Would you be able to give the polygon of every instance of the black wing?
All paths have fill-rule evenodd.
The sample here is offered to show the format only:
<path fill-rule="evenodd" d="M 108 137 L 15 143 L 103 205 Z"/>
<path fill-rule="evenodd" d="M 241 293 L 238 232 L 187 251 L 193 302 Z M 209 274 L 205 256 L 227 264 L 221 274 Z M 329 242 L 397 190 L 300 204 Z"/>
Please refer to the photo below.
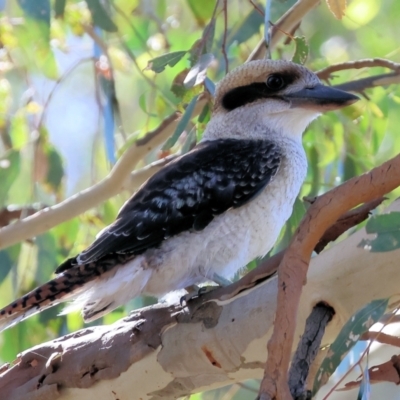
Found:
<path fill-rule="evenodd" d="M 278 170 L 281 159 L 281 149 L 275 144 L 265 140 L 251 140 L 221 139 L 201 143 L 194 149 L 166 166 L 147 181 L 126 203 L 120 211 L 115 222 L 106 228 L 90 247 L 81 253 L 77 259 L 79 265 L 95 261 L 109 254 L 121 253 L 140 254 L 150 248 L 158 247 L 165 239 L 185 231 L 201 231 L 217 216 L 230 208 L 240 207 L 253 198 L 268 184 Z"/>

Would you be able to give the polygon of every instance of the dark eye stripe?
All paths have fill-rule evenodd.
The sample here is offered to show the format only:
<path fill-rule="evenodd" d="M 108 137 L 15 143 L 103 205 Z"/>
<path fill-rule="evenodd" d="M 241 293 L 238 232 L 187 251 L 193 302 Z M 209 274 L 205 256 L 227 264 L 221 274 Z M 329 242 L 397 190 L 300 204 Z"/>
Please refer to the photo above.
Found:
<path fill-rule="evenodd" d="M 256 101 L 260 99 L 263 99 L 277 96 L 277 91 L 269 89 L 265 82 L 257 82 L 249 85 L 238 87 L 231 90 L 224 95 L 222 99 L 222 105 L 226 110 L 231 111 L 237 108 Z M 285 87 L 290 84 L 294 82 L 298 77 L 295 73 L 280 74 L 284 79 L 286 84 Z"/>

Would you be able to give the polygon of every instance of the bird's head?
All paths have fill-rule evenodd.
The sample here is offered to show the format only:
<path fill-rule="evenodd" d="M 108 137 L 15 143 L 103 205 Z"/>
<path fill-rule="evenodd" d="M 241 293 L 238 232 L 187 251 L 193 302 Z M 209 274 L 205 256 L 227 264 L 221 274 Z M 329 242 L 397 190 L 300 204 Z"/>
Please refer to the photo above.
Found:
<path fill-rule="evenodd" d="M 247 63 L 231 71 L 217 85 L 212 119 L 205 134 L 210 140 L 217 134 L 221 137 L 221 126 L 228 136 L 238 136 L 245 132 L 246 136 L 250 133 L 257 137 L 267 130 L 273 133 L 290 135 L 300 140 L 303 132 L 309 123 L 324 111 L 337 109 L 353 103 L 359 98 L 349 93 L 323 85 L 315 74 L 303 66 L 287 61 L 260 60 Z"/>

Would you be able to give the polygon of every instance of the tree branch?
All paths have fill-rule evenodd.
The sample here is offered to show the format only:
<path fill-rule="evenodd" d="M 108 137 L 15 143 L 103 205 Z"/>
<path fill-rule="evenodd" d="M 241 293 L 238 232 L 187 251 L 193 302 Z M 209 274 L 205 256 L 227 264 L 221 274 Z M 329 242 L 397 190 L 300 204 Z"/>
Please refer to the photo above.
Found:
<path fill-rule="evenodd" d="M 280 40 L 286 37 L 285 32 L 289 32 L 293 30 L 305 16 L 309 12 L 314 8 L 320 4 L 320 0 L 299 0 L 271 27 L 271 34 L 270 49 L 274 48 Z M 265 41 L 262 39 L 250 55 L 246 62 L 264 58 L 266 53 Z"/>
<path fill-rule="evenodd" d="M 334 72 L 351 69 L 359 69 L 369 67 L 383 67 L 388 68 L 394 71 L 400 72 L 400 64 L 385 59 L 379 58 L 372 59 L 365 59 L 354 61 L 345 62 L 329 66 L 316 72 L 317 76 L 321 79 L 328 80 Z"/>
<path fill-rule="evenodd" d="M 159 146 L 174 132 L 179 121 L 179 113 L 175 112 L 162 121 L 158 128 L 146 134 L 143 138 L 139 139 L 128 148 L 112 169 L 108 176 L 98 183 L 76 194 L 56 205 L 44 209 L 24 219 L 0 229 L 0 249 L 7 247 L 20 241 L 28 239 L 40 234 L 65 221 L 75 217 L 84 212 L 121 192 L 124 188 L 131 187 L 134 182 L 138 186 L 142 183 L 139 179 L 147 179 L 151 167 L 135 174 L 131 177 L 131 172 L 137 163 L 153 150 Z M 208 100 L 208 96 L 204 95 L 199 98 L 192 116 L 199 115 Z"/>
<path fill-rule="evenodd" d="M 15 400 L 50 399 L 73 400 L 79 398 L 94 398 L 98 400 L 113 398 L 131 398 L 134 389 L 135 398 L 167 400 L 226 385 L 261 376 L 266 357 L 265 343 L 271 334 L 277 304 L 278 278 L 274 276 L 235 296 L 225 291 L 229 288 L 218 289 L 212 292 L 214 300 L 197 299 L 189 303 L 187 308 L 162 304 L 136 311 L 131 315 L 109 326 L 90 327 L 40 345 L 22 352 L 12 366 L 4 366 L 0 371 L 0 395 Z M 326 330 L 323 340 L 324 344 L 332 343 L 345 323 L 355 311 L 374 298 L 387 297 L 398 293 L 398 279 L 393 279 L 397 273 L 400 250 L 382 253 L 372 253 L 356 246 L 367 236 L 364 228 L 352 235 L 314 258 L 310 265 L 307 283 L 300 301 L 296 340 L 304 330 L 305 321 L 315 304 L 324 301 L 331 305 L 336 313 Z M 400 201 L 395 201 L 388 211 L 400 211 Z M 374 287 L 373 292 L 365 288 Z"/>
<path fill-rule="evenodd" d="M 278 307 L 279 312 L 276 317 L 273 335 L 268 343 L 268 356 L 263 380 L 260 389 L 260 398 L 263 393 L 271 398 L 289 399 L 291 395 L 288 386 L 287 373 L 291 356 L 291 351 L 296 327 L 297 313 L 302 287 L 306 281 L 306 277 L 311 254 L 323 233 L 345 212 L 363 202 L 370 201 L 391 191 L 400 185 L 400 154 L 380 166 L 361 176 L 353 178 L 321 196 L 310 206 L 280 264 L 278 271 Z"/>

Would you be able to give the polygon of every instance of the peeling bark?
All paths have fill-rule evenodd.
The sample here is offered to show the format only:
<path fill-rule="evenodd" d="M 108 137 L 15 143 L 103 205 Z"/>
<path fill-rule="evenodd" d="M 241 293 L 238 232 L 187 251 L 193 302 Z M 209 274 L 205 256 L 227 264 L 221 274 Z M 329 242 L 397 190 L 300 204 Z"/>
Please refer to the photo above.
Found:
<path fill-rule="evenodd" d="M 0 398 L 17 400 L 34 399 L 83 399 L 87 400 L 122 399 L 164 400 L 171 399 L 253 378 L 262 378 L 266 355 L 265 343 L 271 335 L 276 306 L 277 280 L 276 276 L 259 283 L 254 287 L 240 291 L 234 288 L 235 296 L 230 298 L 225 288 L 189 303 L 189 307 L 184 307 L 161 304 L 139 310 L 110 326 L 91 327 L 37 346 L 21 353 L 13 366 L 0 373 Z M 398 262 L 400 250 L 384 253 L 372 253 L 357 247 L 361 240 L 369 236 L 362 230 L 313 258 L 310 265 L 307 284 L 304 288 L 300 303 L 294 344 L 296 346 L 305 326 L 305 321 L 315 304 L 324 300 L 334 308 L 335 314 L 322 339 L 322 345 L 331 343 L 350 316 L 363 305 L 375 298 L 385 297 L 398 293 Z M 400 201 L 396 201 L 389 211 L 400 210 Z"/>

